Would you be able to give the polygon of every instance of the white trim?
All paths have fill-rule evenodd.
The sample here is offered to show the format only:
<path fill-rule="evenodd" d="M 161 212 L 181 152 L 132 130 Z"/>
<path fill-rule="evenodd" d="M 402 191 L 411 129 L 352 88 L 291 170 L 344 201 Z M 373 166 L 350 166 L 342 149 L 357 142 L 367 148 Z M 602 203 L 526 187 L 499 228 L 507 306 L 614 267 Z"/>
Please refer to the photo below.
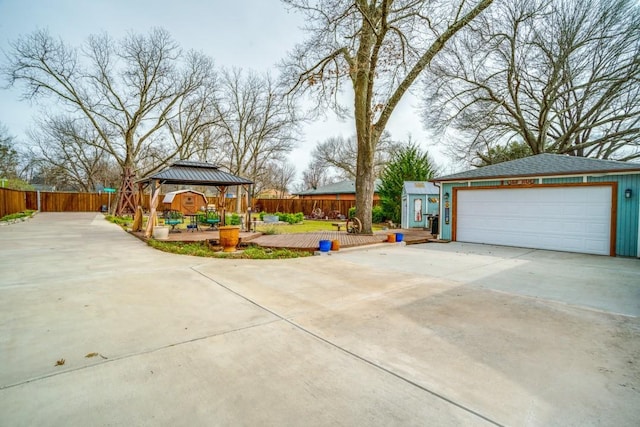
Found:
<path fill-rule="evenodd" d="M 588 181 L 588 175 L 584 175 L 583 178 L 582 182 L 585 183 L 589 182 Z"/>
<path fill-rule="evenodd" d="M 640 257 L 640 204 L 639 202 L 639 207 L 638 232 L 638 241 L 637 250 L 638 254 L 637 255 L 639 259 Z"/>
<path fill-rule="evenodd" d="M 515 180 L 536 179 L 541 180 L 545 179 L 568 178 L 596 178 L 606 176 L 629 175 L 636 175 L 640 174 L 640 171 L 621 171 L 619 172 L 613 172 L 603 173 L 595 172 L 586 174 L 582 173 L 559 175 L 539 175 L 517 176 L 504 176 L 489 178 L 463 178 L 459 180 L 446 180 L 440 181 L 436 179 L 432 182 L 466 184 L 470 187 L 472 182 L 498 181 L 505 180 Z"/>

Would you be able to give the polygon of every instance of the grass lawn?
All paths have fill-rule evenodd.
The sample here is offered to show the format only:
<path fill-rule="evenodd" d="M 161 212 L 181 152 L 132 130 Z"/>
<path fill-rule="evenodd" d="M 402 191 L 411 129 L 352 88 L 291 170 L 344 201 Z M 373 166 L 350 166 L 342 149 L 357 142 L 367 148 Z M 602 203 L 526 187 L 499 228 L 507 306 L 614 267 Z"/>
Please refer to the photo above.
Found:
<path fill-rule="evenodd" d="M 306 220 L 297 224 L 267 224 L 256 227 L 256 231 L 266 234 L 287 234 L 313 232 L 326 231 L 337 231 L 335 227 L 331 224 L 338 223 L 346 224 L 346 220 Z M 108 221 L 113 222 L 126 228 L 131 226 L 133 222 L 132 216 L 118 217 L 107 215 L 106 218 Z M 175 229 L 185 230 L 187 227 L 188 219 L 185 222 L 176 226 Z M 372 228 L 375 231 L 382 230 L 386 224 L 374 224 Z M 143 228 L 146 226 L 147 216 L 143 216 Z M 160 226 L 164 224 L 164 221 L 160 216 L 159 221 Z M 201 226 L 208 227 L 206 224 Z M 345 230 L 344 226 L 341 231 Z"/>
<path fill-rule="evenodd" d="M 313 253 L 306 251 L 300 251 L 285 249 L 274 249 L 258 247 L 250 247 L 240 251 L 228 253 L 216 250 L 208 246 L 206 242 L 164 242 L 151 239 L 146 244 L 156 249 L 166 252 L 178 254 L 206 257 L 242 259 L 285 259 L 311 256 Z"/>

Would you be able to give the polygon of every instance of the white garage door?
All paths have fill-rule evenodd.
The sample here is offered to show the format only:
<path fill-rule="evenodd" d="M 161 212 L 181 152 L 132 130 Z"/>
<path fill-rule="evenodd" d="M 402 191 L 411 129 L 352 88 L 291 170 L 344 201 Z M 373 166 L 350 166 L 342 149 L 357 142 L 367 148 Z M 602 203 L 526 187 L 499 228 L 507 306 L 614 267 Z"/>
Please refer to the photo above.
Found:
<path fill-rule="evenodd" d="M 612 191 L 610 186 L 586 186 L 582 187 L 561 187 L 504 189 L 458 190 L 457 195 L 457 214 L 456 237 L 458 241 L 534 248 L 563 251 L 609 255 L 610 247 Z"/>

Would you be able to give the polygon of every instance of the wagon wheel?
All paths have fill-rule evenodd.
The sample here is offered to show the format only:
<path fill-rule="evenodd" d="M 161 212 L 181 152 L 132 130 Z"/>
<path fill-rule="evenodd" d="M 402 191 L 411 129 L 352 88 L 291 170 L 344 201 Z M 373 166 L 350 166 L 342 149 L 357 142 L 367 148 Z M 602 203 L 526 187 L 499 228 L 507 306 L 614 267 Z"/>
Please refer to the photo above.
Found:
<path fill-rule="evenodd" d="M 352 217 L 354 218 L 349 219 L 346 224 L 346 228 L 349 233 L 357 234 L 361 233 L 362 229 L 362 224 L 360 220 L 356 217 Z"/>

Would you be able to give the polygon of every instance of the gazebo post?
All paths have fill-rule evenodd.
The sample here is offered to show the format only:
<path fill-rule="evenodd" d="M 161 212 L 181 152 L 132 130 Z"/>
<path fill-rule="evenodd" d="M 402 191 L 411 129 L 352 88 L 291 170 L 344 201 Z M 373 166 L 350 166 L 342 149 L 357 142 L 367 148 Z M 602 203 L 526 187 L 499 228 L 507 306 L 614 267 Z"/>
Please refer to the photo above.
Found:
<path fill-rule="evenodd" d="M 247 230 L 250 231 L 251 218 L 251 214 L 252 210 L 250 200 L 251 202 L 251 185 L 249 184 L 247 185 L 246 186 L 246 209 L 245 211 L 247 222 L 246 221 L 247 226 Z"/>
<path fill-rule="evenodd" d="M 227 187 L 225 186 L 218 186 L 219 194 L 219 206 L 221 210 L 221 214 L 220 223 L 222 226 L 226 225 L 226 193 Z"/>
<path fill-rule="evenodd" d="M 139 182 L 138 185 L 138 192 L 136 196 L 135 205 L 136 205 L 134 219 L 132 227 L 132 231 L 136 232 L 142 230 L 142 224 L 143 214 L 142 201 L 144 196 L 143 193 L 143 183 Z"/>
<path fill-rule="evenodd" d="M 160 180 L 154 180 L 152 187 L 152 193 L 150 203 L 150 213 L 147 225 L 145 232 L 145 237 L 150 238 L 152 234 L 153 227 L 157 222 L 157 214 L 156 210 L 158 202 L 159 195 L 160 189 Z"/>

